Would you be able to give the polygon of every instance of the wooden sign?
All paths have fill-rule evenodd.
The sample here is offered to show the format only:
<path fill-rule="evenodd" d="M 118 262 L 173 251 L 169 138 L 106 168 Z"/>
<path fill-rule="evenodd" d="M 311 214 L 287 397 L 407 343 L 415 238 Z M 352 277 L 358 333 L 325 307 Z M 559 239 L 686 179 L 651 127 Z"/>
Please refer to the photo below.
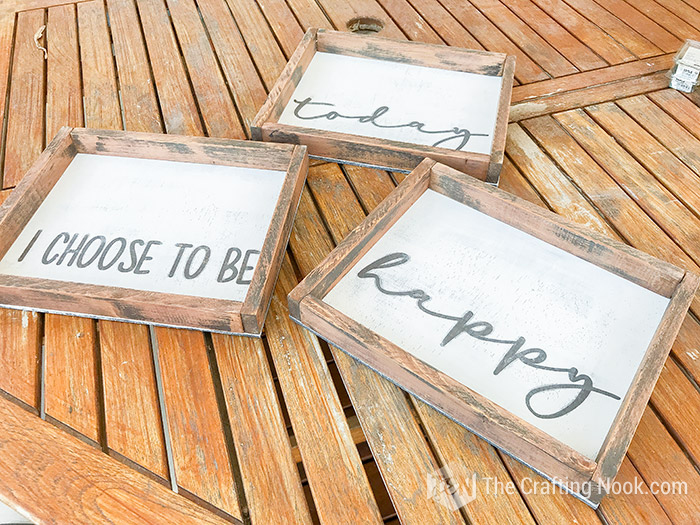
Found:
<path fill-rule="evenodd" d="M 487 182 L 497 184 L 503 159 L 515 58 L 503 54 L 410 42 L 401 42 L 363 35 L 312 29 L 307 32 L 251 126 L 251 134 L 254 139 L 307 145 L 311 156 L 347 163 L 364 165 L 409 172 L 425 157 L 432 158 Z"/>
<path fill-rule="evenodd" d="M 289 295 L 290 316 L 336 346 L 596 507 L 616 474 L 699 282 L 699 277 L 622 244 L 587 231 L 529 203 L 427 159 Z"/>
<path fill-rule="evenodd" d="M 308 159 L 303 146 L 268 144 L 240 141 L 68 128 L 63 128 L 35 163 L 0 210 L 0 305 L 38 310 L 251 335 L 260 334 L 306 176 Z"/>

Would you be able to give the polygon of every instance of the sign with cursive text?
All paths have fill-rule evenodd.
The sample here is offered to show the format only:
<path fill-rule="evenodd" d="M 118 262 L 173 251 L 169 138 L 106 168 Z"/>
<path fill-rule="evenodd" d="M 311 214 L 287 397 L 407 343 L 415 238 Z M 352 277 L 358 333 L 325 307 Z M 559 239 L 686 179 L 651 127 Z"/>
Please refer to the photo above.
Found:
<path fill-rule="evenodd" d="M 568 222 L 542 209 L 427 158 L 289 294 L 290 316 L 385 377 L 596 507 L 617 473 L 664 362 L 700 281 L 695 275 Z"/>
<path fill-rule="evenodd" d="M 377 138 L 478 153 L 490 154 L 498 111 L 502 77 L 484 75 L 375 59 L 316 52 L 280 118 L 280 123 Z"/>
<path fill-rule="evenodd" d="M 425 158 L 431 158 L 493 185 L 497 185 L 503 160 L 515 63 L 515 57 L 506 54 L 413 42 L 403 42 L 372 36 L 310 28 L 306 33 L 251 125 L 251 137 L 256 140 L 307 145 L 310 156 L 347 163 L 409 172 Z"/>
<path fill-rule="evenodd" d="M 324 298 L 326 303 L 433 366 L 592 459 L 596 457 L 640 363 L 642 356 L 670 300 L 628 281 L 432 190 L 427 190 Z"/>

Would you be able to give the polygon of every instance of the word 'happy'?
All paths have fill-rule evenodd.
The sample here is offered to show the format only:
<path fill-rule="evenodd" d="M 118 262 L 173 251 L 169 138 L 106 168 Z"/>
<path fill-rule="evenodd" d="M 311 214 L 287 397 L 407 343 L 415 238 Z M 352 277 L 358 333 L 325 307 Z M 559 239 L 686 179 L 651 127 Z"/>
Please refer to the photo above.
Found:
<path fill-rule="evenodd" d="M 418 309 L 426 315 L 453 323 L 439 344 L 442 348 L 463 334 L 477 340 L 509 347 L 493 370 L 493 375 L 497 376 L 505 369 L 516 363 L 538 370 L 549 372 L 553 378 L 567 377 L 568 382 L 557 382 L 536 387 L 529 391 L 525 397 L 525 405 L 534 416 L 541 419 L 553 419 L 561 417 L 573 411 L 586 401 L 591 394 L 597 394 L 619 401 L 620 397 L 614 393 L 595 387 L 591 376 L 582 373 L 575 367 L 556 367 L 545 364 L 548 358 L 547 352 L 540 348 L 526 346 L 526 340 L 524 336 L 504 339 L 491 337 L 495 327 L 489 322 L 476 319 L 476 313 L 470 309 L 463 315 L 447 314 L 430 309 L 426 305 L 432 298 L 425 290 L 417 289 L 393 290 L 385 286 L 381 270 L 404 265 L 410 261 L 409 254 L 396 252 L 381 257 L 367 265 L 356 274 L 359 279 L 370 279 L 381 294 L 397 297 L 407 297 L 414 300 Z M 540 412 L 533 407 L 532 402 L 534 397 L 553 393 L 558 394 L 571 390 L 576 394 L 572 401 L 564 400 L 565 404 L 558 409 L 550 412 Z"/>

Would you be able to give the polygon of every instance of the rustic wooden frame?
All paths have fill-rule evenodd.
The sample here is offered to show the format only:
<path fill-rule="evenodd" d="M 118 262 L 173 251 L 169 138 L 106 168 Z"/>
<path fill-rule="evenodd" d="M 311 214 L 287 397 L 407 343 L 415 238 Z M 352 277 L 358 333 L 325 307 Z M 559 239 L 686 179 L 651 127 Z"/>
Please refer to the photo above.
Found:
<path fill-rule="evenodd" d="M 243 141 L 63 127 L 0 208 L 0 259 L 6 253 L 77 153 L 83 153 L 237 166 L 285 171 L 286 176 L 245 298 L 242 302 L 69 282 L 57 280 L 0 275 L 0 304 L 10 307 L 71 314 L 104 319 L 126 320 L 136 322 L 255 336 L 260 336 L 308 170 L 308 159 L 305 146 L 260 143 Z"/>
<path fill-rule="evenodd" d="M 583 490 L 575 495 L 596 508 L 603 495 L 605 483 L 615 477 L 675 338 L 700 281 L 698 276 L 615 241 L 575 225 L 533 204 L 460 174 L 451 168 L 427 158 L 288 295 L 289 309 L 293 319 L 485 439 L 556 482 L 578 483 Z M 354 265 L 428 188 L 482 212 L 670 299 L 670 303 L 652 340 L 596 460 L 592 461 L 578 452 L 417 358 L 323 302 L 323 298 Z"/>
<path fill-rule="evenodd" d="M 339 162 L 409 172 L 427 157 L 431 158 L 491 184 L 497 185 L 503 161 L 515 63 L 515 57 L 504 54 L 470 50 L 413 42 L 401 42 L 378 37 L 317 29 L 309 29 L 298 46 L 251 125 L 251 137 L 255 140 L 308 145 L 310 156 Z M 282 124 L 278 120 L 316 51 L 372 58 L 395 60 L 417 65 L 503 77 L 493 143 L 490 155 L 408 143 Z"/>

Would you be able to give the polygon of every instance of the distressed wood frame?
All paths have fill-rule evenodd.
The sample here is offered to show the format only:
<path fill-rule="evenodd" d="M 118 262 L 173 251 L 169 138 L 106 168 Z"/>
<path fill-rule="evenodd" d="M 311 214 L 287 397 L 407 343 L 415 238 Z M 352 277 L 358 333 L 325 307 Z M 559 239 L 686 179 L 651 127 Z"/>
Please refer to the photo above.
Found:
<path fill-rule="evenodd" d="M 309 29 L 298 46 L 251 125 L 251 137 L 255 140 L 308 145 L 310 156 L 339 162 L 409 172 L 427 157 L 431 158 L 493 185 L 497 186 L 503 161 L 516 57 L 498 53 L 470 50 L 422 43 L 396 41 L 378 37 L 315 29 Z M 490 155 L 403 142 L 282 124 L 277 122 L 316 51 L 361 57 L 396 60 L 416 65 L 503 77 L 493 141 Z"/>
<path fill-rule="evenodd" d="M 426 159 L 288 295 L 290 316 L 296 321 L 488 441 L 564 487 L 576 484 L 582 490 L 572 493 L 595 508 L 605 493 L 605 485 L 615 477 L 700 281 L 698 276 L 621 243 L 585 229 L 521 199 L 468 177 L 431 159 Z M 322 299 L 356 263 L 428 188 L 482 212 L 670 299 L 668 306 L 597 457 L 595 462 L 429 365 L 325 303 Z"/>
<path fill-rule="evenodd" d="M 305 146 L 260 143 L 245 141 L 63 127 L 36 161 L 0 209 L 0 259 L 6 253 L 77 153 L 203 163 L 285 171 L 286 176 L 245 298 L 242 302 L 158 292 L 142 291 L 116 287 L 76 283 L 49 279 L 0 275 L 0 304 L 9 307 L 78 315 L 103 319 L 111 319 L 254 336 L 260 336 L 308 170 L 308 159 Z"/>

